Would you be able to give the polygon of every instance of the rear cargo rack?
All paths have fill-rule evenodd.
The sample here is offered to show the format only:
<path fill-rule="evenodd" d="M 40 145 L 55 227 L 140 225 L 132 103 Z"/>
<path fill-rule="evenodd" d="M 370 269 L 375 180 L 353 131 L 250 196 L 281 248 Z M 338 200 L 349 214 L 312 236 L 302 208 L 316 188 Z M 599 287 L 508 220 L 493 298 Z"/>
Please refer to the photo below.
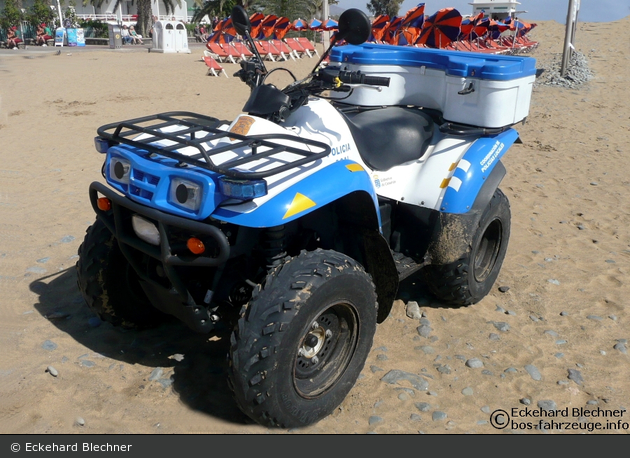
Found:
<path fill-rule="evenodd" d="M 104 125 L 97 129 L 98 136 L 107 141 L 110 146 L 117 144 L 126 144 L 146 151 L 153 155 L 163 156 L 178 161 L 178 166 L 192 165 L 237 179 L 259 179 L 280 173 L 320 159 L 329 155 L 331 151 L 330 146 L 324 143 L 286 134 L 245 135 L 227 131 L 228 121 L 189 112 L 173 111 Z M 251 152 L 218 164 L 213 160 L 218 154 L 249 147 Z M 250 163 L 265 158 L 269 159 L 268 169 L 260 171 L 249 171 L 238 168 Z M 214 147 L 208 143 L 227 137 L 238 142 Z M 187 155 L 177 151 L 184 147 L 195 147 L 200 153 Z M 303 146 L 289 146 L 278 141 L 289 141 Z M 182 127 L 175 131 L 162 131 L 174 127 Z M 170 146 L 159 143 L 164 141 L 174 142 Z M 289 158 L 287 154 L 280 158 L 282 153 L 289 153 L 296 155 Z M 147 134 L 138 139 L 141 134 Z"/>

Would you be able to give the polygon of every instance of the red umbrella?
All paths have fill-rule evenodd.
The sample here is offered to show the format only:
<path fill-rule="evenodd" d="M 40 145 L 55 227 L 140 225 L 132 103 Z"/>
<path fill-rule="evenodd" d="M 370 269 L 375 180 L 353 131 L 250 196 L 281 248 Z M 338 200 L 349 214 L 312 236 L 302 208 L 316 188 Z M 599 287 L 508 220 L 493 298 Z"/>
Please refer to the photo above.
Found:
<path fill-rule="evenodd" d="M 256 37 L 261 33 L 262 22 L 265 17 L 266 16 L 262 13 L 258 12 L 253 14 L 250 17 L 251 28 L 250 35 L 255 38 Z"/>
<path fill-rule="evenodd" d="M 320 21 L 317 19 L 313 19 L 309 24 L 309 29 L 316 31 L 321 31 L 322 21 Z"/>
<path fill-rule="evenodd" d="M 299 18 L 298 17 L 291 25 L 291 30 L 300 31 L 307 29 L 308 29 L 308 24 L 303 20 Z"/>
<path fill-rule="evenodd" d="M 425 4 L 420 2 L 417 6 L 412 8 L 406 13 L 401 22 L 398 34 L 402 35 L 407 44 L 414 44 L 417 40 L 421 32 L 424 21 L 424 16 Z M 400 38 L 398 44 L 403 44 Z"/>
<path fill-rule="evenodd" d="M 221 21 L 215 26 L 214 31 L 208 38 L 208 42 L 223 43 L 228 43 L 235 39 L 237 33 L 232 23 L 231 17 Z"/>
<path fill-rule="evenodd" d="M 292 24 L 287 17 L 281 17 L 275 22 L 272 36 L 276 39 L 282 40 L 286 34 L 291 28 Z"/>
<path fill-rule="evenodd" d="M 487 25 L 482 22 L 485 13 L 481 12 L 479 14 L 470 18 L 463 19 L 461 23 L 461 38 L 465 40 L 471 40 L 477 38 L 481 36 L 487 32 Z"/>
<path fill-rule="evenodd" d="M 390 18 L 387 14 L 377 16 L 372 23 L 372 35 L 368 41 L 381 41 L 386 30 L 389 25 Z"/>
<path fill-rule="evenodd" d="M 417 43 L 426 45 L 435 48 L 442 48 L 453 41 L 456 41 L 460 33 L 461 29 L 462 16 L 456 9 L 451 7 L 442 9 L 426 19 L 419 37 Z"/>
<path fill-rule="evenodd" d="M 390 23 L 386 30 L 384 31 L 383 38 L 384 41 L 390 44 L 397 44 L 397 40 L 396 36 L 401 23 L 403 18 L 401 17 L 394 17 L 390 22 Z"/>
<path fill-rule="evenodd" d="M 494 20 L 491 19 L 488 26 L 488 30 L 490 33 L 491 38 L 494 39 L 498 38 L 504 31 L 509 30 L 509 25 L 506 24 L 502 22 Z"/>
<path fill-rule="evenodd" d="M 328 19 L 322 23 L 321 29 L 325 31 L 336 30 L 338 29 L 338 22 L 330 18 Z"/>
<path fill-rule="evenodd" d="M 262 34 L 264 38 L 268 38 L 272 35 L 274 31 L 274 27 L 276 22 L 279 18 L 278 16 L 271 14 L 265 17 L 262 22 Z"/>

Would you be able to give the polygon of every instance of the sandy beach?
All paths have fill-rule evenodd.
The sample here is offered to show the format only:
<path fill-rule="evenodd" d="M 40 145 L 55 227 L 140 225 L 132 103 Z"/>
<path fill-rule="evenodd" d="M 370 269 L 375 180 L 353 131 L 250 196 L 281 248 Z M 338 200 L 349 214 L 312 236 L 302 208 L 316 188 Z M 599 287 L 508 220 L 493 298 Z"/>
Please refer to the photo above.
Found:
<path fill-rule="evenodd" d="M 574 47 L 586 57 L 593 78 L 576 88 L 535 85 L 528 122 L 517 126 L 522 142 L 511 148 L 502 160 L 508 172 L 500 187 L 510 200 L 512 216 L 511 238 L 503 268 L 491 293 L 476 305 L 451 309 L 429 297 L 419 280 L 412 278 L 402 285 L 390 317 L 377 327 L 374 344 L 359 380 L 339 408 L 317 424 L 298 430 L 267 429 L 248 420 L 233 402 L 226 378 L 229 332 L 209 339 L 178 323 L 143 332 L 123 331 L 95 321 L 76 286 L 77 250 L 95 217 L 88 198 L 88 184 L 101 179 L 102 156 L 94 150 L 95 129 L 107 123 L 165 111 L 184 110 L 232 120 L 240 112 L 250 90 L 233 75 L 239 66 L 224 63 L 228 77 L 207 76 L 200 45 L 189 54 L 150 53 L 140 46 L 136 50 L 31 48 L 21 51 L 0 50 L 0 434 L 416 434 L 478 434 L 541 433 L 541 429 L 518 429 L 537 419 L 518 417 L 522 409 L 568 412 L 562 420 L 579 426 L 547 430 L 553 434 L 627 434 L 630 430 L 630 358 L 625 349 L 630 335 L 629 295 L 630 247 L 629 155 L 630 115 L 630 17 L 613 23 L 579 23 Z M 548 68 L 561 58 L 565 26 L 552 21 L 535 21 L 537 26 L 529 36 L 540 44 L 530 55 L 538 60 L 538 68 Z M 269 65 L 286 67 L 299 77 L 311 70 L 316 61 L 308 58 Z M 397 369 L 426 382 L 421 389 L 410 378 L 389 384 L 383 376 Z M 493 427 L 498 409 L 510 413 L 510 423 L 504 430 Z M 407 302 L 418 302 L 424 321 L 406 316 Z M 422 323 L 431 327 L 429 337 L 422 337 L 417 329 Z M 620 413 L 614 417 L 588 415 L 599 410 Z"/>

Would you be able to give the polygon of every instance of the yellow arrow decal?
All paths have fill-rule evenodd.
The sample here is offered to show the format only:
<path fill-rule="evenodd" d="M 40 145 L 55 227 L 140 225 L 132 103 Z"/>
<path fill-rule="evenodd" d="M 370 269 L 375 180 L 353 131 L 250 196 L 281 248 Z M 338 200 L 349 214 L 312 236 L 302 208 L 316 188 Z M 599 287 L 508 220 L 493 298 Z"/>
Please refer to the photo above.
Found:
<path fill-rule="evenodd" d="M 285 219 L 301 212 L 317 205 L 316 203 L 307 197 L 297 192 L 294 198 L 283 218 Z"/>

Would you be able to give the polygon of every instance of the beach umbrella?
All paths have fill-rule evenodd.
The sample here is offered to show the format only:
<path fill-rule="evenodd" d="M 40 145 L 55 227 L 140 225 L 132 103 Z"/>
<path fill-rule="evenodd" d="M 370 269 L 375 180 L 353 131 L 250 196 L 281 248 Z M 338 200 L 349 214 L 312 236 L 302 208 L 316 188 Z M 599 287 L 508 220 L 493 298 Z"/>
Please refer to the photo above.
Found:
<path fill-rule="evenodd" d="M 492 39 L 496 39 L 504 32 L 509 29 L 509 25 L 497 20 L 490 19 L 488 26 L 488 33 Z"/>
<path fill-rule="evenodd" d="M 253 13 L 250 17 L 251 28 L 250 35 L 254 38 L 258 36 L 261 32 L 262 22 L 265 17 L 266 16 L 262 13 L 258 12 L 257 13 Z"/>
<path fill-rule="evenodd" d="M 379 41 L 383 40 L 383 36 L 390 22 L 390 17 L 385 14 L 377 16 L 372 23 L 371 32 L 371 38 L 367 41 Z"/>
<path fill-rule="evenodd" d="M 337 30 L 338 28 L 338 22 L 330 18 L 323 22 L 321 26 L 321 30 L 328 31 L 333 30 Z"/>
<path fill-rule="evenodd" d="M 384 41 L 390 44 L 396 44 L 397 40 L 396 36 L 401 23 L 403 18 L 404 17 L 399 17 L 401 16 L 392 18 L 387 28 L 384 32 L 383 37 L 383 41 Z"/>
<path fill-rule="evenodd" d="M 430 17 L 426 18 L 420 35 L 417 42 L 433 48 L 442 48 L 453 41 L 456 41 L 459 36 L 461 28 L 462 16 L 455 8 L 450 7 L 441 9 Z"/>
<path fill-rule="evenodd" d="M 420 2 L 417 6 L 412 8 L 406 13 L 401 22 L 397 35 L 402 35 L 397 44 L 414 44 L 417 40 L 421 32 L 425 17 L 424 14 L 425 4 Z M 405 43 L 400 42 L 405 40 Z"/>
<path fill-rule="evenodd" d="M 291 28 L 292 24 L 287 17 L 281 17 L 277 19 L 274 25 L 273 32 L 270 37 L 275 39 L 282 40 L 287 33 Z"/>
<path fill-rule="evenodd" d="M 308 23 L 302 19 L 298 18 L 291 24 L 291 30 L 300 31 L 307 29 L 308 29 Z"/>
<path fill-rule="evenodd" d="M 316 31 L 321 31 L 322 21 L 320 21 L 317 19 L 313 19 L 309 24 L 309 29 Z"/>
<path fill-rule="evenodd" d="M 513 21 L 510 17 L 510 20 L 506 20 L 505 23 L 509 25 L 509 30 L 513 32 L 518 37 L 523 36 L 531 30 L 530 24 L 520 20 L 514 19 Z"/>
<path fill-rule="evenodd" d="M 208 42 L 221 43 L 228 43 L 234 40 L 236 36 L 237 32 L 233 25 L 231 17 L 221 20 L 217 25 L 216 25 L 212 34 L 208 38 Z"/>
<path fill-rule="evenodd" d="M 270 38 L 273 33 L 275 24 L 279 17 L 273 14 L 269 14 L 264 18 L 262 22 L 261 31 L 263 36 L 258 38 Z"/>
<path fill-rule="evenodd" d="M 487 32 L 487 24 L 482 22 L 484 18 L 484 13 L 480 11 L 480 13 L 472 17 L 466 18 L 462 20 L 461 25 L 461 31 L 460 38 L 464 40 L 471 40 L 479 37 L 483 35 Z"/>

